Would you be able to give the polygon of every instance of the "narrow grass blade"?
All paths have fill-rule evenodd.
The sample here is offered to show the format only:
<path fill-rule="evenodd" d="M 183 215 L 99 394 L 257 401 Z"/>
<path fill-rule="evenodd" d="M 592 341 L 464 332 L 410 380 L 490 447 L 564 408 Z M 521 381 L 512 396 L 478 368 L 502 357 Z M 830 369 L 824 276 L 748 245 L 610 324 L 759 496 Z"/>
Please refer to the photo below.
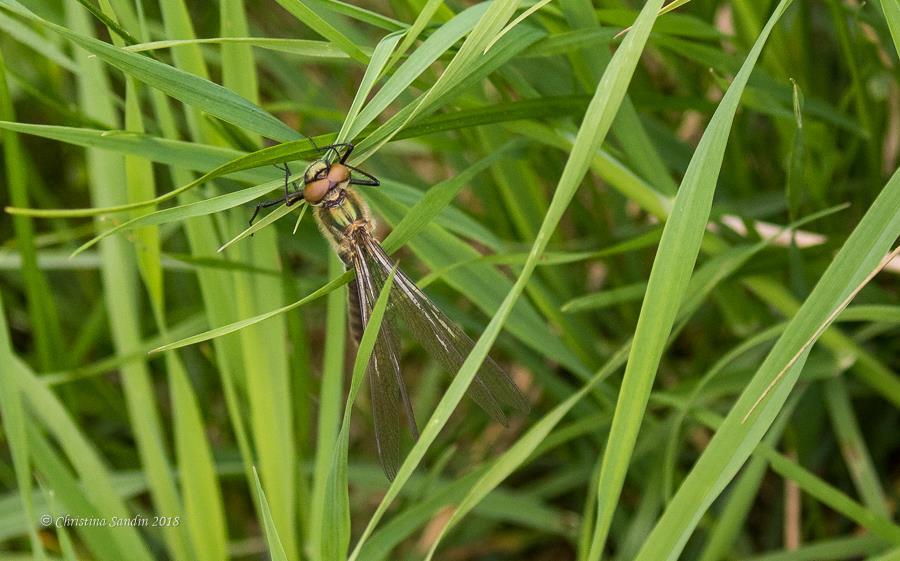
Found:
<path fill-rule="evenodd" d="M 307 211 L 309 207 L 308 203 L 301 206 L 301 208 L 294 226 L 292 231 L 292 235 L 296 235 L 299 228 L 301 222 Z"/>
<path fill-rule="evenodd" d="M 256 468 L 254 466 L 253 471 L 254 480 L 256 485 L 255 489 L 262 514 L 263 514 L 263 526 L 268 546 L 268 551 L 271 557 L 272 561 L 289 561 L 286 554 L 273 519 Z"/>
<path fill-rule="evenodd" d="M 344 410 L 342 421 L 325 486 L 325 494 L 326 500 L 324 509 L 321 541 L 322 547 L 321 558 L 325 561 L 341 561 L 345 559 L 350 537 L 350 511 L 347 472 L 350 425 L 352 408 L 362 384 L 379 332 L 396 271 L 396 265 L 389 275 L 373 308 L 372 313 L 361 337 L 354 364 L 350 387 Z M 371 385 L 376 380 L 367 380 Z"/>
<path fill-rule="evenodd" d="M 337 14 L 341 14 L 367 24 L 372 25 L 390 32 L 402 30 L 408 26 L 405 23 L 374 11 L 363 8 L 350 3 L 337 0 L 321 0 L 321 4 L 327 6 L 329 10 Z"/>
<path fill-rule="evenodd" d="M 250 236 L 293 211 L 296 207 L 283 204 L 271 212 L 266 215 L 261 219 L 255 222 L 240 233 L 219 247 L 218 252 L 222 252 L 235 243 Z M 303 208 L 307 205 L 302 204 Z"/>
<path fill-rule="evenodd" d="M 638 561 L 672 560 L 676 558 L 702 515 L 735 474 L 759 442 L 789 394 L 799 374 L 797 365 L 774 387 L 769 396 L 745 423 L 743 417 L 775 376 L 832 312 L 877 265 L 900 234 L 900 215 L 895 210 L 900 207 L 900 172 L 896 172 L 852 233 L 743 392 L 668 506 L 637 557 Z"/>
<path fill-rule="evenodd" d="M 345 52 L 349 56 L 355 60 L 364 64 L 369 63 L 369 57 L 358 47 L 356 43 L 320 16 L 302 0 L 277 0 L 278 4 L 294 16 L 301 22 Z"/>
<path fill-rule="evenodd" d="M 56 529 L 60 544 L 60 548 L 62 552 L 64 561 L 79 561 L 67 529 L 64 525 L 59 525 Z M 63 515 L 56 503 L 54 491 L 50 490 L 44 490 L 49 510 L 54 519 Z"/>
<path fill-rule="evenodd" d="M 782 378 L 819 338 L 858 294 L 896 255 L 900 254 L 900 246 L 886 255 L 873 270 L 869 272 L 865 278 L 836 306 L 809 337 L 805 343 L 798 348 L 796 352 L 763 391 L 745 415 L 743 421 L 745 422 L 779 382 Z"/>
<path fill-rule="evenodd" d="M 579 312 L 602 309 L 616 305 L 624 302 L 628 302 L 640 299 L 645 294 L 647 287 L 647 283 L 637 283 L 626 286 L 591 294 L 581 297 L 573 299 L 564 304 L 560 311 L 567 312 Z"/>
<path fill-rule="evenodd" d="M 57 306 L 57 298 L 51 293 L 47 278 L 38 265 L 38 250 L 35 243 L 35 226 L 28 217 L 13 217 L 12 224 L 18 250 L 21 257 L 21 270 L 28 307 L 28 315 L 34 334 L 34 340 L 41 369 L 46 370 L 61 366 L 60 362 L 64 354 L 60 347 L 64 342 Z M 9 203 L 18 206 L 28 206 L 29 199 L 28 158 L 17 134 L 11 131 L 3 131 L 0 135 L 3 146 L 5 184 L 8 189 Z M 7 81 L 7 66 L 0 52 L 0 119 L 15 119 L 14 104 Z"/>
<path fill-rule="evenodd" d="M 300 141 L 284 143 L 247 154 L 239 156 L 230 161 L 175 189 L 157 197 L 139 202 L 101 207 L 78 209 L 25 209 L 6 207 L 7 213 L 50 218 L 99 216 L 99 215 L 138 209 L 159 204 L 176 197 L 206 182 L 233 172 L 270 164 L 279 163 L 304 152 L 300 147 L 310 145 L 310 141 L 306 139 Z"/>
<path fill-rule="evenodd" d="M 17 490 L 22 502 L 23 512 L 27 523 L 27 531 L 33 556 L 39 561 L 46 560 L 46 555 L 35 525 L 36 515 L 32 499 L 32 486 L 31 463 L 26 432 L 27 415 L 23 407 L 22 396 L 11 367 L 4 367 L 0 373 L 0 415 L 12 459 L 15 474 Z M 0 299 L 0 364 L 13 365 L 14 357 L 2 301 Z"/>
<path fill-rule="evenodd" d="M 353 273 L 349 271 L 330 281 L 307 296 L 293 303 L 257 316 L 236 322 L 164 345 L 150 351 L 150 353 L 162 352 L 205 341 L 229 334 L 297 308 L 326 295 L 338 287 L 348 283 Z"/>
<path fill-rule="evenodd" d="M 117 48 L 107 43 L 79 33 L 41 18 L 18 4 L 4 0 L 1 5 L 6 9 L 44 26 L 92 53 L 107 63 L 143 82 L 189 105 L 196 105 L 206 112 L 234 125 L 246 128 L 269 138 L 281 141 L 297 140 L 298 133 L 265 111 L 229 90 L 214 83 L 147 57 Z"/>
<path fill-rule="evenodd" d="M 385 67 L 385 72 L 394 67 L 399 60 L 413 44 L 427 25 L 431 20 L 437 10 L 444 5 L 444 0 L 427 0 L 424 6 L 422 6 L 413 23 L 404 33 L 402 42 L 388 63 Z"/>
<path fill-rule="evenodd" d="M 698 254 L 708 218 L 731 126 L 746 84 L 772 28 L 791 1 L 782 0 L 748 56 L 741 70 L 726 93 L 699 143 L 677 194 L 674 207 L 666 224 L 653 265 L 634 336 L 635 341 L 619 392 L 619 397 L 603 459 L 598 488 L 598 508 L 588 561 L 597 561 L 601 557 L 612 520 L 659 363 Z"/>
<path fill-rule="evenodd" d="M 478 4 L 465 10 L 439 28 L 417 49 L 397 69 L 366 107 L 362 110 L 347 134 L 347 138 L 355 138 L 366 127 L 370 124 L 436 60 L 472 29 L 488 7 L 484 4 Z"/>
<path fill-rule="evenodd" d="M 845 382 L 840 376 L 825 382 L 825 400 L 832 425 L 838 438 L 842 455 L 848 471 L 863 502 L 869 510 L 886 519 L 890 519 L 887 498 L 879 480 L 879 476 L 864 438 L 857 416 L 854 412 Z"/>
<path fill-rule="evenodd" d="M 604 138 L 618 110 L 647 39 L 661 0 L 652 0 L 645 5 L 635 27 L 622 44 L 601 79 L 581 126 L 551 203 L 533 246 L 528 260 L 512 288 L 448 388 L 415 445 L 401 466 L 396 478 L 368 524 L 350 557 L 351 561 L 356 559 L 362 546 L 414 470 L 460 400 L 474 377 L 531 276 L 550 238 L 588 169 L 592 156 Z M 477 53 L 490 38 L 478 37 L 473 47 Z M 490 25 L 479 30 L 494 30 Z"/>
<path fill-rule="evenodd" d="M 900 53 L 900 4 L 891 0 L 882 0 L 879 4 L 884 12 L 884 16 L 888 26 L 896 51 Z"/>
<path fill-rule="evenodd" d="M 243 205 L 277 189 L 283 187 L 284 179 L 272 181 L 242 190 L 157 211 L 134 218 L 102 232 L 73 251 L 71 255 L 73 257 L 83 252 L 102 240 L 116 233 L 149 225 L 159 225 L 213 214 Z"/>
<path fill-rule="evenodd" d="M 508 32 L 526 19 L 532 14 L 542 8 L 552 0 L 539 0 L 521 14 L 499 32 L 488 44 L 484 49 L 483 53 L 485 54 Z"/>
<path fill-rule="evenodd" d="M 176 48 L 187 45 L 210 44 L 226 45 L 231 44 L 245 45 L 317 59 L 346 59 L 350 56 L 329 42 L 323 41 L 300 39 L 289 39 L 258 37 L 218 37 L 212 38 L 173 40 L 166 40 L 135 44 L 124 47 L 124 50 L 135 53 L 155 50 Z"/>
<path fill-rule="evenodd" d="M 194 546 L 192 550 L 198 561 L 218 561 L 227 558 L 227 543 L 225 516 L 219 478 L 216 472 L 211 451 L 196 395 L 189 381 L 187 372 L 175 353 L 170 351 L 166 357 L 174 422 L 175 446 L 181 479 L 185 518 L 183 522 Z"/>
<path fill-rule="evenodd" d="M 390 55 L 403 35 L 399 32 L 385 36 L 376 47 L 359 86 L 336 139 L 336 143 L 341 143 L 351 139 L 349 133 L 365 102 L 387 63 Z"/>
<path fill-rule="evenodd" d="M 328 294 L 326 307 L 327 311 L 325 327 L 328 336 L 325 342 L 317 422 L 316 448 L 314 463 L 308 547 L 307 555 L 311 558 L 321 555 L 326 486 L 337 440 L 337 435 L 341 421 L 341 405 L 343 401 L 344 360 L 347 336 L 347 295 L 345 289 L 337 289 Z M 328 268 L 329 276 L 337 278 L 344 270 L 343 264 L 336 255 L 331 255 Z"/>

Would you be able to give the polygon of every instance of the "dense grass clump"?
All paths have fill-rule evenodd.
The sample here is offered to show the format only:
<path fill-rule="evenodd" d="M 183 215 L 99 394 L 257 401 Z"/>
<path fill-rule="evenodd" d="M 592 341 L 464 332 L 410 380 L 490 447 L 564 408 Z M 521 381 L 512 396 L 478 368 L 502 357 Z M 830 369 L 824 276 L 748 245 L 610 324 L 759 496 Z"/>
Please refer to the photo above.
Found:
<path fill-rule="evenodd" d="M 0 559 L 217 561 L 226 559 L 321 560 L 725 560 L 900 559 L 900 409 L 900 260 L 894 247 L 900 234 L 900 82 L 900 7 L 896 0 L 621 1 L 489 2 L 287 0 L 198 2 L 179 0 L 0 0 L 0 140 L 3 145 L 0 241 Z M 354 143 L 350 162 L 380 178 L 381 186 L 356 188 L 372 208 L 383 246 L 430 297 L 471 335 L 476 345 L 457 372 L 448 372 L 406 332 L 399 332 L 401 362 L 422 436 L 401 443 L 405 459 L 391 482 L 378 464 L 365 366 L 391 304 L 383 291 L 359 345 L 347 334 L 347 274 L 303 204 L 275 206 L 248 228 L 254 205 L 283 193 L 284 162 L 297 180 L 322 145 Z M 489 355 L 510 372 L 532 407 L 503 427 L 462 397 Z"/>

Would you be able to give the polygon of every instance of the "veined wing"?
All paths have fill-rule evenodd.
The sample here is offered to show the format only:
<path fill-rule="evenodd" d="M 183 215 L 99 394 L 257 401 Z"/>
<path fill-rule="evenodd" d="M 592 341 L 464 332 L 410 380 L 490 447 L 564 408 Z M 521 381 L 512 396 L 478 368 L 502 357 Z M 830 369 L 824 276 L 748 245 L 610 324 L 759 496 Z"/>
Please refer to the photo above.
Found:
<path fill-rule="evenodd" d="M 406 323 L 415 339 L 450 372 L 456 374 L 475 344 L 456 323 L 451 320 L 399 269 L 395 275 L 393 289 L 390 302 Z M 531 407 L 509 375 L 488 355 L 466 393 L 495 420 L 506 426 L 509 422 L 505 409 L 512 409 L 526 414 Z M 369 261 L 368 266 L 373 277 L 384 283 L 394 264 L 375 239 L 368 234 L 360 235 L 359 245 L 365 247 L 365 253 Z"/>
<path fill-rule="evenodd" d="M 366 371 L 371 397 L 376 444 L 381 464 L 388 479 L 393 480 L 399 467 L 401 434 L 402 430 L 401 409 L 405 412 L 409 428 L 414 438 L 419 438 L 413 412 L 405 384 L 401 376 L 398 354 L 398 341 L 389 314 L 382 323 Z M 350 314 L 358 314 L 358 323 L 351 317 L 351 328 L 356 324 L 354 336 L 358 338 L 361 334 L 359 328 L 367 325 L 372 310 L 386 278 L 379 270 L 372 270 L 364 247 L 353 243 L 351 261 L 356 273 L 356 279 L 351 283 Z"/>

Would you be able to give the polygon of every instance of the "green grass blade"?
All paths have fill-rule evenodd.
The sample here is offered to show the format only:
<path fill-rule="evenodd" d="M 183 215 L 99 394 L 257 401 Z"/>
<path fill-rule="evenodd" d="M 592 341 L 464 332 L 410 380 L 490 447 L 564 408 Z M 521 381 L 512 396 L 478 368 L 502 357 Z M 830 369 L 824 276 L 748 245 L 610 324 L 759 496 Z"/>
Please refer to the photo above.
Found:
<path fill-rule="evenodd" d="M 211 38 L 154 41 L 127 46 L 124 50 L 135 53 L 156 50 L 177 48 L 182 46 L 207 44 L 230 45 L 244 45 L 293 54 L 314 59 L 347 59 L 349 56 L 329 42 L 325 41 L 298 39 L 288 39 L 257 37 L 217 37 Z"/>
<path fill-rule="evenodd" d="M 24 409 L 21 393 L 11 368 L 4 368 L 0 373 L 0 412 L 7 443 L 11 453 L 18 491 L 22 504 L 24 516 L 28 522 L 27 530 L 33 556 L 40 561 L 47 558 L 35 524 L 36 515 L 32 499 L 32 486 L 31 463 L 26 431 L 27 416 Z M 0 364 L 13 365 L 14 358 L 2 300 L 0 298 Z"/>
<path fill-rule="evenodd" d="M 758 443 L 786 399 L 798 376 L 802 361 L 777 383 L 768 396 L 746 422 L 742 421 L 764 390 L 836 308 L 878 264 L 900 233 L 900 215 L 895 210 L 900 207 L 900 171 L 890 180 L 852 233 L 743 392 L 672 500 L 639 554 L 638 561 L 644 561 L 676 558 L 697 522 L 713 500 L 725 487 Z"/>
<path fill-rule="evenodd" d="M 189 381 L 184 366 L 174 353 L 167 353 L 166 359 L 174 421 L 175 446 L 181 477 L 181 485 L 184 498 L 184 524 L 193 544 L 192 551 L 198 561 L 215 561 L 227 558 L 227 543 L 225 517 L 219 479 L 216 473 L 212 454 L 197 401 L 197 397 Z"/>
<path fill-rule="evenodd" d="M 398 68 L 361 112 L 346 136 L 351 139 L 356 137 L 366 127 L 370 124 L 436 60 L 464 36 L 472 30 L 488 6 L 479 4 L 465 10 L 439 28 L 417 49 Z"/>
<path fill-rule="evenodd" d="M 897 2 L 890 0 L 881 0 L 879 4 L 883 10 L 885 19 L 887 23 L 896 52 L 900 53 L 900 6 Z"/>
<path fill-rule="evenodd" d="M 273 561 L 289 561 L 281 541 L 275 524 L 257 471 L 253 467 L 253 474 L 255 481 L 255 490 L 263 517 L 263 526 L 268 546 L 268 551 Z"/>
<path fill-rule="evenodd" d="M 294 16 L 302 23 L 323 37 L 327 39 L 353 59 L 364 64 L 369 63 L 369 57 L 358 47 L 356 43 L 320 16 L 302 0 L 277 0 L 278 4 Z"/>
<path fill-rule="evenodd" d="M 880 482 L 856 415 L 853 410 L 844 380 L 839 377 L 826 381 L 825 386 L 826 404 L 835 432 L 838 437 L 841 451 L 848 470 L 854 482 L 855 486 L 867 509 L 885 519 L 890 519 L 886 496 Z"/>
<path fill-rule="evenodd" d="M 404 33 L 402 42 L 388 63 L 385 68 L 385 72 L 394 67 L 399 60 L 403 56 L 416 40 L 431 20 L 437 10 L 444 5 L 444 0 L 427 0 L 424 6 L 422 6 L 414 22 Z"/>
<path fill-rule="evenodd" d="M 637 300 L 644 296 L 647 288 L 647 283 L 637 283 L 592 294 L 573 299 L 565 303 L 561 309 L 564 312 L 579 312 L 602 309 L 626 302 Z"/>
<path fill-rule="evenodd" d="M 13 227 L 21 260 L 21 269 L 28 305 L 28 314 L 34 332 L 39 364 L 44 371 L 58 366 L 63 354 L 60 346 L 63 340 L 55 298 L 51 293 L 47 278 L 38 265 L 38 253 L 34 239 L 35 227 L 28 217 L 13 217 Z M 3 142 L 3 153 L 5 160 L 5 176 L 10 204 L 18 206 L 28 206 L 29 197 L 27 160 L 17 134 L 11 131 L 4 131 L 0 138 Z M 0 52 L 0 119 L 15 119 L 13 102 L 7 82 L 7 70 L 4 58 Z"/>
<path fill-rule="evenodd" d="M 340 561 L 345 559 L 350 537 L 350 512 L 347 471 L 350 423 L 352 408 L 363 382 L 368 364 L 378 336 L 396 271 L 396 266 L 390 273 L 381 290 L 361 337 L 354 364 L 350 387 L 345 406 L 337 443 L 334 449 L 325 489 L 326 502 L 323 514 L 321 559 L 325 561 Z M 367 380 L 371 384 L 377 381 Z"/>
<path fill-rule="evenodd" d="M 163 352 L 209 340 L 235 332 L 297 308 L 328 294 L 332 291 L 348 282 L 352 276 L 352 272 L 346 272 L 340 276 L 335 278 L 300 300 L 272 311 L 264 313 L 254 317 L 242 320 L 164 345 L 149 352 L 153 353 Z"/>
<path fill-rule="evenodd" d="M 350 557 L 351 561 L 356 559 L 362 546 L 386 510 L 422 459 L 426 450 L 433 441 L 471 382 L 522 292 L 550 238 L 588 169 L 592 155 L 603 140 L 621 103 L 661 2 L 651 1 L 646 4 L 633 31 L 626 38 L 601 79 L 578 133 L 573 148 L 527 262 L 514 285 L 462 366 L 444 395 L 415 445 L 401 466 L 396 478 L 368 524 Z M 490 39 L 486 34 L 500 28 L 494 22 L 477 26 L 467 42 L 472 41 L 470 48 L 482 49 Z"/>
<path fill-rule="evenodd" d="M 337 439 L 337 434 L 341 420 L 341 405 L 343 398 L 344 358 L 346 349 L 347 295 L 345 289 L 337 289 L 328 294 L 327 301 L 326 332 L 329 334 L 325 343 L 317 425 L 316 447 L 313 476 L 309 535 L 307 556 L 311 558 L 321 555 L 326 486 Z M 344 265 L 334 254 L 329 260 L 329 276 L 337 278 L 344 270 Z"/>
<path fill-rule="evenodd" d="M 635 342 L 622 383 L 601 470 L 598 488 L 598 511 L 588 561 L 600 559 L 630 462 L 632 453 L 662 353 L 687 286 L 706 226 L 719 173 L 732 123 L 744 89 L 770 31 L 791 1 L 782 0 L 717 109 L 696 150 L 677 194 L 674 207 L 665 227 L 649 279 L 647 291 L 635 331 Z"/>
<path fill-rule="evenodd" d="M 353 138 L 349 133 L 371 91 L 384 69 L 390 55 L 396 47 L 402 36 L 399 32 L 385 36 L 379 43 L 373 53 L 362 80 L 336 139 L 336 143 L 341 143 Z"/>
<path fill-rule="evenodd" d="M 50 29 L 88 51 L 107 63 L 143 82 L 189 105 L 195 105 L 204 111 L 225 121 L 258 133 L 269 138 L 282 141 L 294 140 L 300 137 L 298 133 L 265 111 L 230 90 L 202 78 L 147 57 L 124 50 L 43 19 L 18 4 L 4 0 L 0 6 Z"/>

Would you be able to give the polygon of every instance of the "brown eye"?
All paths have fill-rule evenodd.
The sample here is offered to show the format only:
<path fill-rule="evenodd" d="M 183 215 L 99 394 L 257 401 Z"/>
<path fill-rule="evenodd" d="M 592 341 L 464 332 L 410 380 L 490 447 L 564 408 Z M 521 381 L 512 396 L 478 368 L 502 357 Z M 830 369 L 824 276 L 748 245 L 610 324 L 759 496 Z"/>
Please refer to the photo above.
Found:
<path fill-rule="evenodd" d="M 329 180 L 336 184 L 341 183 L 350 179 L 350 170 L 345 165 L 338 163 L 334 163 L 330 168 L 327 175 Z"/>
<path fill-rule="evenodd" d="M 303 191 L 303 198 L 309 203 L 314 205 L 320 202 L 325 196 L 329 188 L 329 182 L 325 179 L 317 179 L 317 180 L 307 183 Z"/>

